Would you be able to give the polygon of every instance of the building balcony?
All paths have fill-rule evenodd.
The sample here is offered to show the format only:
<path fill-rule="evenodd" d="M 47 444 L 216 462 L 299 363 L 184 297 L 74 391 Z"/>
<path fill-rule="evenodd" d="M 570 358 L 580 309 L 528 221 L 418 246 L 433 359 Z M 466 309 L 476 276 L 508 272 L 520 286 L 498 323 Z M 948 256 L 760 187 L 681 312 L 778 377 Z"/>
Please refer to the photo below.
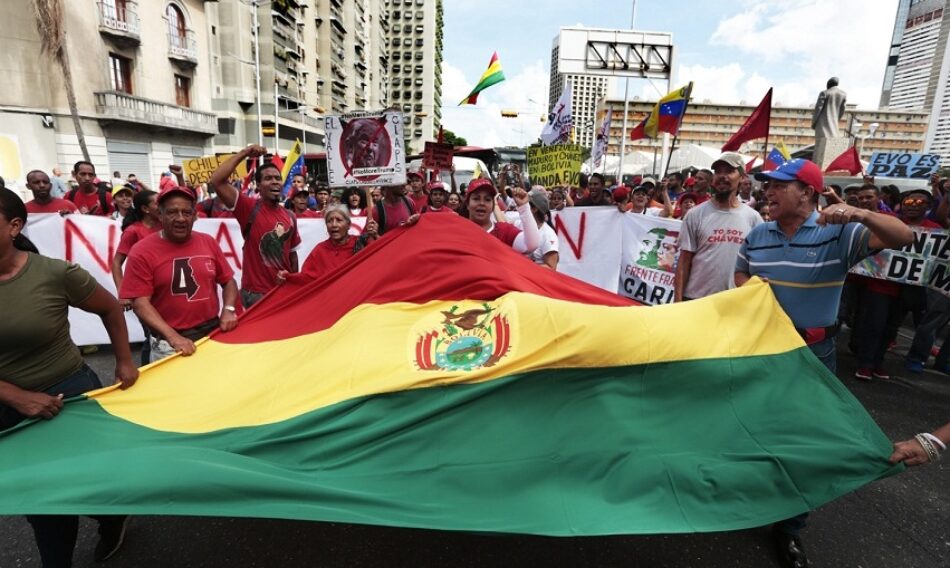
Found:
<path fill-rule="evenodd" d="M 168 55 L 169 59 L 191 66 L 197 65 L 198 61 L 198 52 L 194 32 L 189 30 L 182 35 L 168 33 Z"/>
<path fill-rule="evenodd" d="M 175 130 L 212 136 L 218 133 L 217 119 L 214 114 L 166 103 L 151 100 L 120 92 L 106 91 L 94 93 L 97 117 L 100 122 L 116 122 L 131 123 L 145 126 L 155 130 Z"/>
<path fill-rule="evenodd" d="M 133 2 L 128 2 L 120 6 L 112 5 L 101 1 L 97 2 L 100 32 L 109 36 L 118 43 L 129 46 L 140 45 L 139 21 L 137 13 L 137 5 Z"/>

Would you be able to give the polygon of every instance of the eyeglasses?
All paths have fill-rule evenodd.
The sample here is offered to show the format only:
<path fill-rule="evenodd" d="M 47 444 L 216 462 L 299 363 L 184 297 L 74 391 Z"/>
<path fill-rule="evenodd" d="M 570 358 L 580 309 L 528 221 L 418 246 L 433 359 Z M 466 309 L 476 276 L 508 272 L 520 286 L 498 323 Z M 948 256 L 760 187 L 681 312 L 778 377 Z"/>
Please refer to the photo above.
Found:
<path fill-rule="evenodd" d="M 902 205 L 907 206 L 919 206 L 926 205 L 930 202 L 923 198 L 909 198 L 902 201 Z"/>

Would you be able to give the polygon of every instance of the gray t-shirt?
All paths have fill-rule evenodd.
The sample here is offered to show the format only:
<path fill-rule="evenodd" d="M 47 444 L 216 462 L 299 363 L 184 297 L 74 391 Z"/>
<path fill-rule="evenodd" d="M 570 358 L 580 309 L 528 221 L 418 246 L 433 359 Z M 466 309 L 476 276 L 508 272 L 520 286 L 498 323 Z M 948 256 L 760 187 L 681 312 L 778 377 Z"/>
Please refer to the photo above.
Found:
<path fill-rule="evenodd" d="M 761 216 L 753 209 L 744 204 L 726 211 L 716 207 L 713 201 L 709 200 L 690 210 L 683 220 L 679 241 L 680 250 L 694 252 L 690 274 L 683 293 L 684 297 L 695 299 L 704 297 L 734 287 L 735 264 L 739 250 L 748 232 L 762 221 Z"/>

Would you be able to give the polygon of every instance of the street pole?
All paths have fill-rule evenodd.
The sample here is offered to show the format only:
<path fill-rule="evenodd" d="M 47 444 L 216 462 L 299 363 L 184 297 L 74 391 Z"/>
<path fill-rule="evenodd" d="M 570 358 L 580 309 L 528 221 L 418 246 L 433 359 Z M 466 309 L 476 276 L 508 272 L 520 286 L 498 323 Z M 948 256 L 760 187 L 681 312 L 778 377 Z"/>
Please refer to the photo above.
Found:
<path fill-rule="evenodd" d="M 628 126 L 629 90 L 629 78 L 625 77 L 623 117 L 621 137 L 621 144 L 618 168 L 618 183 L 622 184 L 623 178 L 623 168 L 625 156 L 626 140 L 628 136 L 627 130 Z M 632 0 L 632 11 L 630 27 L 631 31 L 634 29 L 636 10 L 636 0 Z"/>
<path fill-rule="evenodd" d="M 274 89 L 274 101 L 275 107 L 274 111 L 275 115 L 275 135 L 274 133 L 275 141 L 275 154 L 279 155 L 279 104 L 278 85 L 275 76 Z"/>
<path fill-rule="evenodd" d="M 258 17 L 258 0 L 252 0 L 251 4 L 252 8 L 252 22 L 255 50 L 255 74 L 257 97 L 256 103 L 257 109 L 257 116 L 258 144 L 263 147 L 264 143 L 263 137 L 261 108 L 262 100 L 261 85 L 260 62 L 259 24 Z"/>

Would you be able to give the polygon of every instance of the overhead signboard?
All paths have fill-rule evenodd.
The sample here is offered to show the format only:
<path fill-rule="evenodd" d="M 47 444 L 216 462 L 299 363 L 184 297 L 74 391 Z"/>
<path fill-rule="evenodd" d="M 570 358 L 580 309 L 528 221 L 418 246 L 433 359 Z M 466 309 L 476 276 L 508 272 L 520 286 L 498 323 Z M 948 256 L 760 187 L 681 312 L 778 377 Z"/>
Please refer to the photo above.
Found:
<path fill-rule="evenodd" d="M 631 30 L 620 30 L 577 28 L 562 28 L 559 35 L 558 54 L 558 73 L 616 77 L 645 78 L 666 80 L 670 77 L 673 61 L 673 47 L 672 34 L 667 32 L 643 32 Z"/>

